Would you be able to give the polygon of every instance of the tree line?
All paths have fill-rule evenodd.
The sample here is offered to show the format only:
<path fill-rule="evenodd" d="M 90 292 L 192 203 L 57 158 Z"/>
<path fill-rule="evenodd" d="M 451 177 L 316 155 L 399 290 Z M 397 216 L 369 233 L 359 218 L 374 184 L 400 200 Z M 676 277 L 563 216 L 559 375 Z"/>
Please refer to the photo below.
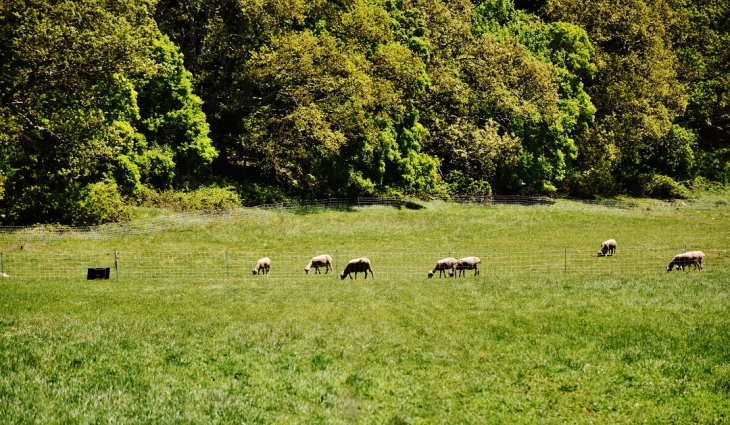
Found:
<path fill-rule="evenodd" d="M 203 187 L 224 187 L 244 202 L 262 202 L 290 198 L 375 195 L 520 194 L 565 194 L 579 197 L 628 195 L 666 197 L 686 197 L 688 181 L 728 182 L 730 175 L 730 56 L 730 3 L 711 0 L 592 0 L 341 0 L 249 0 L 0 0 L 0 224 L 43 222 L 91 224 L 128 218 L 130 206 L 161 192 L 184 193 Z"/>

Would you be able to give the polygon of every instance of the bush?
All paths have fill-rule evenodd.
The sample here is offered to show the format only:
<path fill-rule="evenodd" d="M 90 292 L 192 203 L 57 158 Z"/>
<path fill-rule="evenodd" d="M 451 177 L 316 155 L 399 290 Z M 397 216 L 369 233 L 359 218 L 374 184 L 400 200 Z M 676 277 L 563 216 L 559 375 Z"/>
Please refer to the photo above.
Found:
<path fill-rule="evenodd" d="M 452 170 L 445 178 L 445 180 L 449 186 L 452 195 L 481 196 L 488 196 L 492 194 L 492 189 L 490 185 L 487 181 L 474 179 L 458 170 Z"/>
<path fill-rule="evenodd" d="M 243 183 L 238 189 L 240 197 L 245 205 L 252 206 L 271 203 L 282 202 L 288 199 L 285 193 L 281 188 L 274 186 L 266 186 L 255 183 Z"/>
<path fill-rule="evenodd" d="M 671 177 L 655 174 L 654 175 L 644 176 L 645 182 L 642 187 L 644 196 L 666 199 L 684 199 L 688 198 L 690 194 L 688 189 L 681 184 L 675 181 Z"/>
<path fill-rule="evenodd" d="M 136 199 L 137 206 L 158 208 L 176 211 L 217 210 L 221 210 L 237 208 L 241 206 L 241 202 L 239 197 L 234 188 L 207 187 L 188 192 L 180 191 L 156 191 L 145 186 Z"/>
<path fill-rule="evenodd" d="M 132 217 L 132 209 L 124 203 L 118 187 L 113 181 L 103 181 L 96 183 L 90 184 L 81 191 L 80 198 L 74 205 L 73 212 L 70 217 L 73 225 L 96 225 L 104 223 L 126 221 Z"/>

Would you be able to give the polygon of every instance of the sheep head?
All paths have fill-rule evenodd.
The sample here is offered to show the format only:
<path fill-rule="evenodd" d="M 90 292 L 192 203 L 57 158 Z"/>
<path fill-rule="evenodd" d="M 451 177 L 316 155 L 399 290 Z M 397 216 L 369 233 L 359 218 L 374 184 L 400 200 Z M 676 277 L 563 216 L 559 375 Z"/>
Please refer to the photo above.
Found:
<path fill-rule="evenodd" d="M 432 278 L 434 274 L 434 273 L 435 272 L 431 271 L 429 272 L 428 273 L 428 278 Z"/>
<path fill-rule="evenodd" d="M 304 271 L 305 271 L 307 275 L 309 275 L 310 269 L 309 267 L 305 268 Z"/>

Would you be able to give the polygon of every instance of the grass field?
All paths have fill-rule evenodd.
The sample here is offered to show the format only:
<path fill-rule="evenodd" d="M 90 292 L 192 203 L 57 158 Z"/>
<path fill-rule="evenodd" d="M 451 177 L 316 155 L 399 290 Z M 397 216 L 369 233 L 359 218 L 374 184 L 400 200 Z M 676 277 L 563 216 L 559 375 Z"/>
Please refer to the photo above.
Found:
<path fill-rule="evenodd" d="M 279 279 L 274 271 L 268 278 L 128 279 L 89 282 L 79 279 L 0 279 L 0 422 L 214 422 L 278 423 L 287 422 L 386 423 L 458 422 L 463 423 L 634 423 L 719 423 L 730 422 L 730 272 L 710 269 L 702 273 L 488 273 L 463 279 L 426 279 L 424 274 L 381 277 L 375 263 L 376 279 L 345 281 L 325 276 Z M 601 241 L 613 236 L 621 247 L 684 246 L 730 246 L 730 210 L 674 211 L 555 210 L 523 207 L 490 208 L 429 203 L 422 209 L 367 208 L 344 212 L 273 216 L 260 221 L 224 222 L 157 235 L 98 242 L 65 241 L 25 246 L 21 254 L 63 253 L 78 254 L 100 251 L 209 252 L 233 249 L 272 253 L 283 252 L 325 252 L 335 246 L 357 251 L 465 252 L 492 250 L 517 251 L 536 247 L 596 250 Z M 19 251 L 14 245 L 0 250 Z"/>

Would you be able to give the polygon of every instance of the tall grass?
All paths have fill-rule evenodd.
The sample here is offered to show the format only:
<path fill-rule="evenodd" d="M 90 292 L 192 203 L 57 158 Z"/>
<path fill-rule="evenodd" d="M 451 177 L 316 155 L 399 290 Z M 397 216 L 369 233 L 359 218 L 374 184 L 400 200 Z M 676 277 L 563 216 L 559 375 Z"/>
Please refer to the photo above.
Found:
<path fill-rule="evenodd" d="M 276 274 L 258 279 L 147 279 L 89 282 L 77 279 L 0 279 L 0 422 L 226 422 L 271 423 L 302 422 L 355 423 L 488 422 L 492 423 L 569 422 L 623 423 L 636 422 L 710 423 L 727 421 L 730 410 L 730 280 L 726 272 L 588 275 L 578 274 L 490 274 L 462 279 L 426 279 L 424 274 L 351 281 L 303 275 L 301 279 L 277 279 Z M 609 236 L 617 239 L 620 247 L 691 244 L 728 245 L 728 211 L 645 213 L 546 211 L 527 208 L 483 208 L 432 203 L 422 210 L 370 209 L 272 218 L 258 223 L 221 223 L 160 235 L 114 241 L 38 243 L 24 249 L 32 252 L 88 252 L 118 248 L 139 251 L 212 251 L 228 247 L 315 252 L 336 245 L 365 250 L 512 250 L 525 247 L 594 247 Z"/>

